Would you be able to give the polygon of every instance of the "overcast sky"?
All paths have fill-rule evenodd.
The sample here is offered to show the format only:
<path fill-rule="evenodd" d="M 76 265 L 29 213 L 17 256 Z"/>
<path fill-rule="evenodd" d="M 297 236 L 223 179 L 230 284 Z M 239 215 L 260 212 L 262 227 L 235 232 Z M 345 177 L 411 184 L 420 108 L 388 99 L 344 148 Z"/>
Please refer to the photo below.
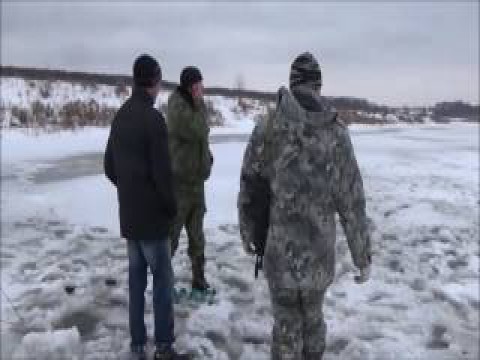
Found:
<path fill-rule="evenodd" d="M 318 2 L 266 3 L 258 4 L 245 2 L 227 3 L 159 3 L 107 2 L 95 3 L 67 1 L 63 2 L 3 2 L 1 10 L 1 64 L 18 65 L 98 72 L 129 74 L 134 58 L 141 53 L 149 53 L 159 60 L 166 80 L 178 81 L 181 69 L 188 65 L 197 65 L 203 72 L 206 86 L 233 87 L 239 76 L 243 77 L 246 88 L 271 91 L 287 83 L 290 65 L 296 54 L 308 50 L 318 57 L 323 72 L 325 95 L 362 97 L 381 103 L 395 105 L 426 105 L 437 101 L 461 99 L 475 103 L 479 102 L 479 2 L 366 2 L 362 1 L 338 3 Z"/>

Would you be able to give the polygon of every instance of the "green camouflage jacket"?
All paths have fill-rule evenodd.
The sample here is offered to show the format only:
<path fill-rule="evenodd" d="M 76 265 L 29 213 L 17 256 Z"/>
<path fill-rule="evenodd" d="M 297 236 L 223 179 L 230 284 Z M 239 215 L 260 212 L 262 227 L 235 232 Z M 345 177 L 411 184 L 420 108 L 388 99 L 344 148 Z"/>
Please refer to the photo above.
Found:
<path fill-rule="evenodd" d="M 209 147 L 209 128 L 207 120 L 206 108 L 203 102 L 193 108 L 177 89 L 171 95 L 168 101 L 167 120 L 170 150 L 174 179 L 175 184 L 179 186 L 203 186 L 203 183 L 209 178 L 213 162 L 213 157 Z"/>

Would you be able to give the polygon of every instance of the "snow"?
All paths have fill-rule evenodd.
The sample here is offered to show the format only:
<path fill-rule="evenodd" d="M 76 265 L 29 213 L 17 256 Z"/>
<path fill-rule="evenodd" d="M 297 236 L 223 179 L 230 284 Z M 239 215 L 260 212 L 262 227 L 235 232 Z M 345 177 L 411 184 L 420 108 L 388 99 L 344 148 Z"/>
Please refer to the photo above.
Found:
<path fill-rule="evenodd" d="M 387 114 L 386 116 L 386 120 L 389 122 L 395 123 L 398 122 L 398 117 L 396 115 L 392 114 Z"/>
<path fill-rule="evenodd" d="M 86 85 L 61 81 L 28 80 L 12 77 L 1 77 L 0 82 L 0 92 L 1 96 L 0 107 L 4 108 L 2 126 L 8 128 L 14 123 L 18 123 L 18 119 L 14 119 L 12 110 L 14 107 L 30 111 L 33 103 L 38 102 L 53 109 L 54 113 L 58 115 L 65 104 L 78 101 L 87 104 L 93 101 L 101 107 L 119 108 L 132 91 L 128 86 L 125 93 L 118 95 L 116 86 L 102 85 Z M 248 111 L 241 111 L 238 98 L 230 98 L 222 96 L 205 96 L 205 100 L 212 103 L 215 110 L 219 111 L 224 121 L 223 127 L 230 129 L 236 132 L 240 129 L 249 130 L 253 128 L 256 116 L 264 114 L 268 103 L 251 99 L 242 99 Z M 163 89 L 157 98 L 155 106 L 160 110 L 167 102 L 171 91 Z"/>
<path fill-rule="evenodd" d="M 211 130 L 211 135 L 223 135 L 250 134 L 253 130 L 255 123 L 252 121 L 248 121 L 244 120 L 246 121 L 240 121 L 236 123 L 227 124 L 226 126 L 213 128 Z"/>
<path fill-rule="evenodd" d="M 81 359 L 80 355 L 81 351 L 80 334 L 76 328 L 64 330 L 50 331 L 39 333 L 32 332 L 24 336 L 18 350 L 14 353 L 13 358 L 15 360 L 27 359 L 34 355 L 37 360 L 62 360 L 66 359 L 77 360 Z"/>
<path fill-rule="evenodd" d="M 27 160 L 39 160 L 52 159 L 90 152 L 99 152 L 104 150 L 110 129 L 104 128 L 100 128 L 88 127 L 81 130 L 55 132 L 47 133 L 41 131 L 37 132 L 31 129 L 3 129 L 1 136 L 2 161 L 6 161 L 9 164 Z"/>
<path fill-rule="evenodd" d="M 261 105 L 259 101 L 247 99 L 241 100 L 250 107 L 246 114 L 241 111 L 239 107 L 239 100 L 234 98 L 230 98 L 219 96 L 210 96 L 209 98 L 215 108 L 223 115 L 225 122 L 224 127 L 227 128 L 253 129 L 255 116 L 257 115 L 266 113 L 266 109 L 265 105 Z"/>
<path fill-rule="evenodd" d="M 3 129 L 0 135 L 1 143 L 2 159 L 9 164 L 27 160 L 39 160 L 52 159 L 87 153 L 100 152 L 104 150 L 110 130 L 109 128 L 93 127 L 87 127 L 80 130 L 74 130 L 56 131 L 51 133 L 29 129 Z M 211 136 L 222 135 L 236 135 L 249 134 L 253 130 L 254 124 L 246 121 L 238 124 L 238 126 L 213 128 L 211 130 Z"/>
<path fill-rule="evenodd" d="M 106 85 L 83 85 L 76 83 L 72 83 L 60 81 L 27 80 L 20 78 L 1 77 L 0 82 L 0 89 L 2 102 L 4 106 L 18 106 L 24 108 L 28 107 L 34 101 L 39 101 L 45 105 L 49 105 L 53 107 L 59 107 L 70 101 L 87 101 L 94 100 L 100 105 L 119 107 L 126 98 L 115 94 L 115 87 Z M 41 92 L 48 87 L 48 95 L 42 96 Z"/>
<path fill-rule="evenodd" d="M 374 259 L 371 281 L 363 285 L 353 283 L 355 273 L 342 230 L 338 231 L 336 280 L 326 294 L 324 312 L 328 327 L 326 360 L 359 359 L 363 360 L 478 359 L 480 298 L 479 293 L 479 150 L 478 125 L 447 124 L 439 125 L 373 127 L 355 126 L 350 129 L 364 180 L 369 214 L 373 225 Z M 127 281 L 128 264 L 124 240 L 119 239 L 116 192 L 101 173 L 101 156 L 109 130 L 89 128 L 81 131 L 34 135 L 17 130 L 2 131 L 2 212 L 1 275 L 2 289 L 1 358 L 24 359 L 34 353 L 36 359 L 82 358 L 89 359 L 115 359 L 127 356 L 129 343 Z M 251 129 L 246 126 L 232 130 L 213 130 L 212 135 L 215 161 L 212 177 L 207 184 L 206 249 L 208 278 L 218 291 L 218 304 L 199 306 L 187 303 L 176 305 L 177 348 L 195 353 L 198 359 L 269 359 L 272 318 L 267 285 L 264 278 L 253 280 L 253 259 L 244 255 L 239 237 L 236 207 L 240 168 L 246 143 L 242 141 Z M 189 286 L 190 266 L 186 251 L 186 240 L 184 235 L 174 265 L 177 286 Z M 146 311 L 148 333 L 152 334 L 151 286 L 149 282 Z M 116 286 L 106 286 L 105 279 L 112 276 L 118 281 Z M 65 286 L 74 286 L 73 295 L 66 294 Z"/>
<path fill-rule="evenodd" d="M 471 282 L 469 283 L 449 283 L 442 285 L 441 289 L 446 297 L 457 303 L 461 303 L 466 300 L 478 303 L 479 299 L 479 294 L 480 290 L 478 282 Z"/>

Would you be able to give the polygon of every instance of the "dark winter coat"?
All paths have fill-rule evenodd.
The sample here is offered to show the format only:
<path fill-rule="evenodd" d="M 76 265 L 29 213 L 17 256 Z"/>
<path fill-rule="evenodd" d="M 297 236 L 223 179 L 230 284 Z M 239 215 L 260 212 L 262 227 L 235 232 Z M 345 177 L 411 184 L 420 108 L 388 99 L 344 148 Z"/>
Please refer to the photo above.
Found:
<path fill-rule="evenodd" d="M 166 125 L 162 114 L 153 107 L 154 100 L 143 88 L 135 88 L 131 97 L 121 107 L 113 120 L 105 154 L 104 163 L 105 174 L 117 188 L 119 205 L 121 236 L 128 239 L 138 239 L 153 240 L 166 238 L 172 221 L 176 215 L 176 204 L 173 191 L 172 176 Z"/>

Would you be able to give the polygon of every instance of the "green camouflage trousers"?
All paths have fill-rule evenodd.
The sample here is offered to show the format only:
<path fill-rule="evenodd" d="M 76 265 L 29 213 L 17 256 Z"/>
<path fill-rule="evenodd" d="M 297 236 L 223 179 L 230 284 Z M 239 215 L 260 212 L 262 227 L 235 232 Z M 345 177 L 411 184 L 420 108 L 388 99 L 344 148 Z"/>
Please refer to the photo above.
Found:
<path fill-rule="evenodd" d="M 322 308 L 325 290 L 303 290 L 272 288 L 270 285 L 271 300 L 274 320 L 271 356 L 272 360 L 321 360 L 325 347 L 326 325 L 323 318 Z"/>
<path fill-rule="evenodd" d="M 188 237 L 188 254 L 191 260 L 204 258 L 205 238 L 203 228 L 203 223 L 206 210 L 204 186 L 196 188 L 190 189 L 176 189 L 176 195 L 178 212 L 170 231 L 171 248 L 173 257 L 178 247 L 181 232 L 184 226 Z"/>

